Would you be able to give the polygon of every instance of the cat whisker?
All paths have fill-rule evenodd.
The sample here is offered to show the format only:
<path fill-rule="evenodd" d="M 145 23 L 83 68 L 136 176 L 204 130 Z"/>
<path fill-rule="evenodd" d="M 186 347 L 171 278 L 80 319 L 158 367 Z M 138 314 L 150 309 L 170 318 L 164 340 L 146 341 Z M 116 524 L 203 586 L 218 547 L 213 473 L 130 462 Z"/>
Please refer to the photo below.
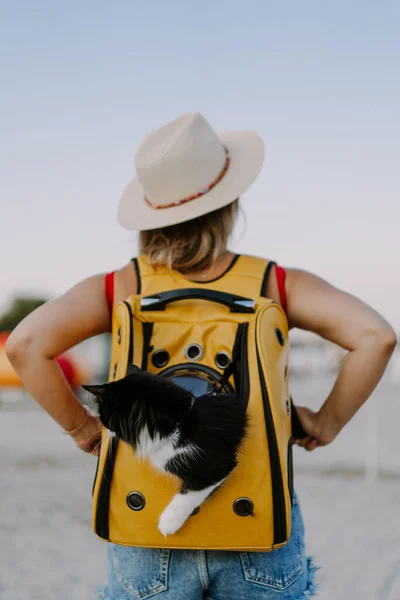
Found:
<path fill-rule="evenodd" d="M 108 456 L 111 460 L 112 456 L 112 445 L 113 444 L 109 443 L 108 448 Z"/>
<path fill-rule="evenodd" d="M 96 450 L 101 446 L 101 439 L 92 450 L 91 453 L 94 454 L 95 454 Z"/>
<path fill-rule="evenodd" d="M 90 435 L 85 441 L 85 446 L 86 448 L 88 444 L 89 444 L 92 439 L 98 435 L 98 433 L 94 433 Z M 100 444 L 101 442 L 101 438 L 99 442 Z"/>

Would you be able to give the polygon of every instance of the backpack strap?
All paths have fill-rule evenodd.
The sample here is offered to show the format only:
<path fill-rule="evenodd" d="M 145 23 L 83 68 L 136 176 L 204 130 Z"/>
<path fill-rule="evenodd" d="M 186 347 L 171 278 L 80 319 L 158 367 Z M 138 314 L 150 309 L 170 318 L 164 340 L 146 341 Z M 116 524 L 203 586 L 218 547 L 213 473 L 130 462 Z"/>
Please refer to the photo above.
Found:
<path fill-rule="evenodd" d="M 137 258 L 131 259 L 135 267 L 138 284 L 137 294 L 140 295 L 145 296 L 160 292 L 182 287 L 182 278 L 175 272 L 161 266 L 156 268 L 150 263 L 145 255 L 139 255 Z M 179 280 L 177 281 L 177 275 Z"/>
<path fill-rule="evenodd" d="M 270 261 L 267 265 L 264 274 L 261 286 L 260 295 L 260 296 L 265 297 L 266 295 L 266 291 L 271 272 L 273 267 L 276 263 L 274 261 Z"/>
<path fill-rule="evenodd" d="M 283 309 L 286 314 L 286 295 L 285 286 L 286 274 L 285 269 L 277 265 L 274 261 L 270 261 L 267 266 L 264 276 L 261 288 L 260 296 L 266 297 L 266 292 L 272 269 L 275 265 L 275 271 L 279 294 L 280 302 Z"/>
<path fill-rule="evenodd" d="M 135 258 L 130 259 L 133 264 L 135 269 L 137 281 L 137 290 L 136 292 L 139 296 L 141 293 L 142 284 L 141 281 L 141 273 L 138 258 L 135 257 Z"/>
<path fill-rule="evenodd" d="M 248 255 L 240 255 L 235 258 L 227 271 L 218 278 L 207 282 L 191 281 L 176 271 L 163 267 L 152 267 L 146 256 L 142 255 L 134 260 L 137 275 L 141 282 L 141 295 L 146 296 L 175 289 L 195 287 L 236 294 L 240 290 L 240 295 L 253 299 L 259 298 L 262 287 L 266 287 L 268 277 L 274 264 L 266 259 Z"/>
<path fill-rule="evenodd" d="M 268 283 L 273 266 L 276 266 L 276 275 L 279 292 L 282 307 L 286 313 L 286 301 L 285 284 L 286 274 L 285 269 L 279 266 L 273 261 L 268 261 L 254 257 L 246 256 L 242 256 L 242 265 L 241 270 L 246 270 L 246 277 L 255 277 L 259 276 L 260 261 L 262 261 L 263 269 L 263 274 L 260 291 L 261 296 L 265 296 Z M 154 278 L 155 273 L 153 269 L 148 269 L 149 265 L 141 261 L 136 257 L 131 259 L 135 269 L 137 281 L 137 294 L 142 294 L 142 282 L 140 261 L 142 266 L 147 276 L 153 276 Z M 115 272 L 108 272 L 105 277 L 105 295 L 110 314 L 112 312 L 114 297 L 114 286 Z M 233 268 L 239 257 L 239 255 L 234 261 Z"/>
<path fill-rule="evenodd" d="M 106 300 L 110 315 L 111 315 L 113 308 L 114 301 L 115 279 L 115 271 L 106 274 L 104 280 L 104 288 Z M 133 264 L 136 272 L 137 284 L 137 294 L 141 294 L 141 278 L 140 271 L 137 258 L 132 258 L 131 261 Z"/>

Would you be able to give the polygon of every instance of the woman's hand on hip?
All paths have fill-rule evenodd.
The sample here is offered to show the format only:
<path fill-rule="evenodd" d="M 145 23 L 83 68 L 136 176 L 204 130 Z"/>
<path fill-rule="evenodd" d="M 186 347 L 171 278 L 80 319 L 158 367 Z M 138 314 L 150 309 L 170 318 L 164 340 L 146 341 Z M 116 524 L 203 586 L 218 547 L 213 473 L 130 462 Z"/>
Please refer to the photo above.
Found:
<path fill-rule="evenodd" d="M 304 407 L 298 409 L 300 421 L 309 436 L 298 443 L 308 450 L 330 443 L 350 420 L 370 396 L 383 375 L 397 342 L 396 334 L 388 322 L 373 309 L 357 298 L 334 287 L 320 278 L 307 272 L 289 269 L 286 278 L 287 314 L 291 326 L 310 331 L 339 346 L 347 352 L 342 360 L 336 382 L 317 414 Z"/>
<path fill-rule="evenodd" d="M 333 441 L 340 431 L 339 427 L 334 425 L 332 422 L 328 428 L 326 423 L 322 425 L 319 414 L 306 407 L 301 407 L 297 406 L 296 411 L 301 424 L 303 428 L 308 434 L 308 436 L 300 439 L 293 438 L 293 443 L 310 451 L 314 450 L 318 447 L 327 445 Z"/>
<path fill-rule="evenodd" d="M 100 446 L 101 438 L 102 425 L 99 418 L 89 415 L 89 416 L 84 425 L 74 434 L 70 434 L 70 435 L 78 447 L 83 451 L 94 455 L 98 455 Z"/>

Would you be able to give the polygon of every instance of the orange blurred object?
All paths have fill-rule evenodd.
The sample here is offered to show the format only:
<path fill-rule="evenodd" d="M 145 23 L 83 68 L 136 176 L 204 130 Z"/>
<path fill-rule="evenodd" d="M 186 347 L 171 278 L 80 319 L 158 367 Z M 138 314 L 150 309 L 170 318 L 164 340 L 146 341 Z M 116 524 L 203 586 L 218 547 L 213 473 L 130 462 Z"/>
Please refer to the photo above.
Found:
<path fill-rule="evenodd" d="M 70 386 L 74 389 L 80 387 L 84 380 L 88 380 L 88 371 L 81 365 L 69 354 L 66 353 L 56 358 L 56 359 L 62 371 Z M 0 332 L 0 387 L 15 387 L 20 388 L 24 387 L 23 384 L 12 366 L 5 352 L 5 347 L 6 341 L 9 336 L 9 332 Z"/>

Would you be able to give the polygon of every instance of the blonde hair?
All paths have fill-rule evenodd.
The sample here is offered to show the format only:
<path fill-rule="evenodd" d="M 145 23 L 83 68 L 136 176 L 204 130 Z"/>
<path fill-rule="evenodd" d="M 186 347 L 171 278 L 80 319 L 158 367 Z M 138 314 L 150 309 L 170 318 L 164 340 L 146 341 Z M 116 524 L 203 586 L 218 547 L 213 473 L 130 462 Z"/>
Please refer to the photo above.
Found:
<path fill-rule="evenodd" d="M 238 209 L 238 199 L 224 207 L 189 221 L 167 227 L 140 232 L 139 242 L 140 246 L 140 253 L 146 255 L 153 266 L 164 266 L 168 268 L 177 270 L 183 273 L 193 270 L 200 270 L 210 267 L 220 254 L 226 250 L 228 241 L 233 229 Z"/>

